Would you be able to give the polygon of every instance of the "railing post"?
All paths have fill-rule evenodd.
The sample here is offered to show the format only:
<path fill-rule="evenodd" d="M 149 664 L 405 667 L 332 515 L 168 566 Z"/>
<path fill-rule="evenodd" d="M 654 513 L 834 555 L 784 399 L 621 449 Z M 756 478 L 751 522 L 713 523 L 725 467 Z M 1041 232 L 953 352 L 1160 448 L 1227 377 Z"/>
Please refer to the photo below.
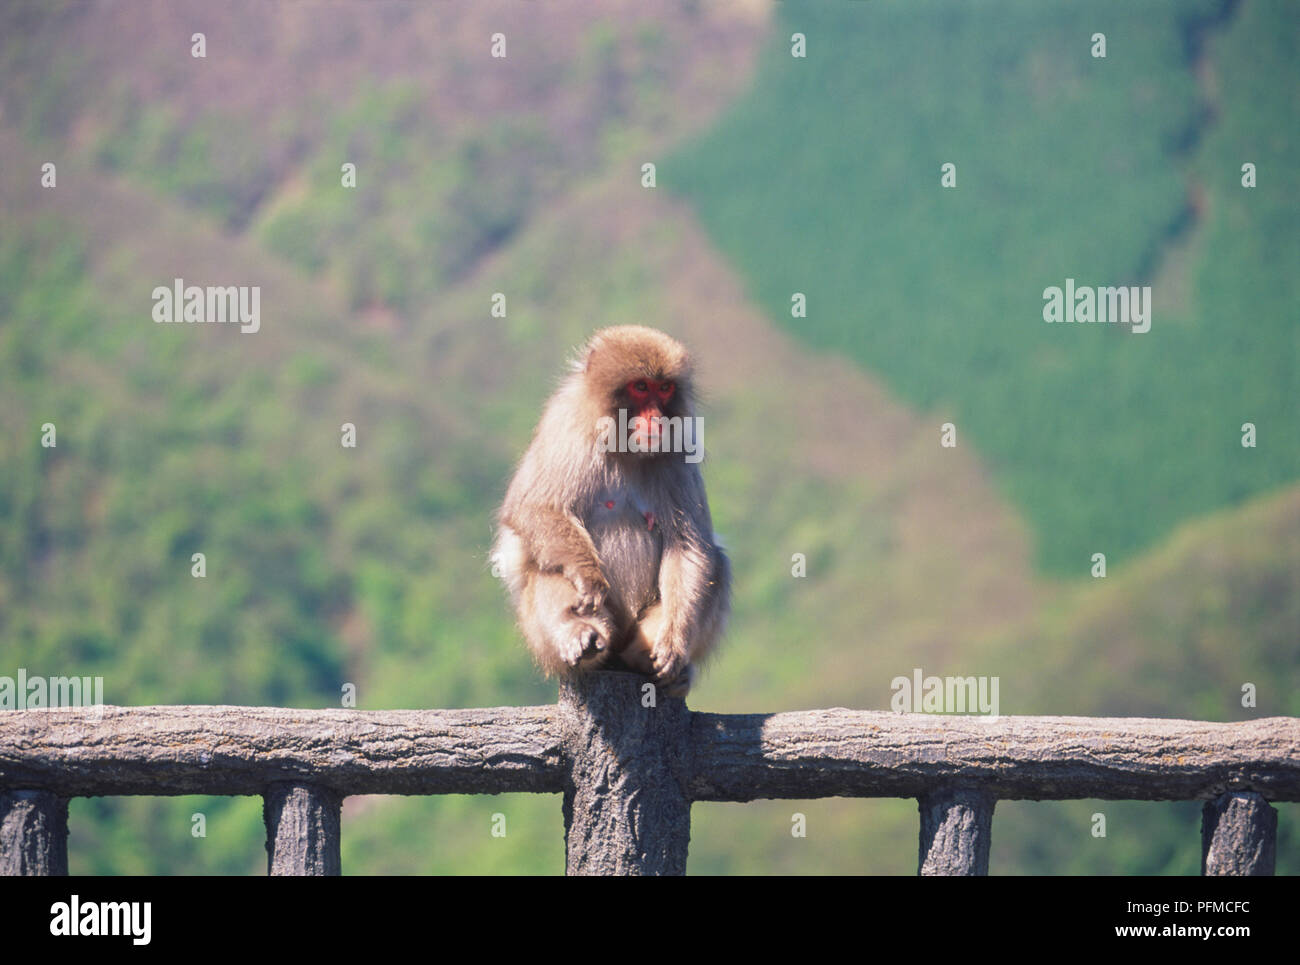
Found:
<path fill-rule="evenodd" d="M 562 801 L 566 832 L 566 873 L 570 875 L 684 875 L 686 867 L 690 825 L 690 803 L 685 790 L 689 772 L 689 713 L 683 699 L 665 697 L 639 675 L 598 671 L 578 676 L 561 684 L 562 727 L 570 769 Z"/>
<path fill-rule="evenodd" d="M 340 846 L 341 842 L 340 817 L 342 796 L 331 789 L 311 784 L 285 782 L 272 784 L 264 795 L 264 818 L 267 830 L 268 874 L 274 876 L 325 876 L 341 874 Z"/>
<path fill-rule="evenodd" d="M 47 791 L 35 790 L 0 791 L 0 876 L 44 876 L 67 875 L 67 800 Z"/>
<path fill-rule="evenodd" d="M 1275 874 L 1277 811 L 1259 793 L 1251 791 L 1224 792 L 1204 805 L 1202 819 L 1202 874 L 1206 876 L 1265 876 Z"/>
<path fill-rule="evenodd" d="M 984 792 L 967 789 L 944 788 L 924 795 L 918 799 L 920 818 L 919 874 L 925 876 L 984 876 L 988 874 L 992 819 L 996 798 Z"/>

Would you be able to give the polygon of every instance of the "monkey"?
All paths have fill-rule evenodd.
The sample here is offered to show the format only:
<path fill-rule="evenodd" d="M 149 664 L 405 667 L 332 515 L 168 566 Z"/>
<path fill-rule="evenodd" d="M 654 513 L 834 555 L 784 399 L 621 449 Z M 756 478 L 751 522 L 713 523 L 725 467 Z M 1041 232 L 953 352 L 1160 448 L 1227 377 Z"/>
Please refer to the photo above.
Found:
<path fill-rule="evenodd" d="M 668 696 L 685 696 L 694 682 L 697 668 L 724 630 L 730 614 L 730 561 L 716 538 L 693 437 L 699 439 L 692 359 L 683 344 L 654 328 L 630 324 L 598 330 L 575 357 L 560 384 L 545 405 L 531 441 L 515 471 L 499 511 L 492 558 L 509 591 L 521 629 L 540 669 L 548 676 L 572 675 L 603 667 L 644 673 Z"/>

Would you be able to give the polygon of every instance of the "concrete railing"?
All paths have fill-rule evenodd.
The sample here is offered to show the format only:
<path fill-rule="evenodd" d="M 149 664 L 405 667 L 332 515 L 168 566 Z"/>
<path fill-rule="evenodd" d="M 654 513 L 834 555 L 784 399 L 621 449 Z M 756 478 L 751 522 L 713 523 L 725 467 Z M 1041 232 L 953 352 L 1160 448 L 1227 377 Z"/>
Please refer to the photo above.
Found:
<path fill-rule="evenodd" d="M 0 874 L 61 874 L 67 872 L 67 801 L 74 796 L 211 794 L 263 796 L 270 874 L 339 874 L 340 807 L 347 794 L 562 793 L 569 874 L 684 874 L 692 802 L 745 801 L 763 798 L 912 797 L 920 806 L 920 874 L 986 875 L 994 805 L 1000 799 L 1082 799 L 1204 800 L 1202 872 L 1208 875 L 1272 874 L 1274 868 L 1277 813 L 1268 801 L 1300 801 L 1300 719 L 1279 717 L 1236 723 L 1130 718 L 940 716 L 836 709 L 774 714 L 728 715 L 690 712 L 682 699 L 647 700 L 643 677 L 597 672 L 563 685 L 558 705 L 461 710 L 395 711 L 315 710 L 219 706 L 110 707 L 95 721 L 80 707 L 0 712 Z"/>

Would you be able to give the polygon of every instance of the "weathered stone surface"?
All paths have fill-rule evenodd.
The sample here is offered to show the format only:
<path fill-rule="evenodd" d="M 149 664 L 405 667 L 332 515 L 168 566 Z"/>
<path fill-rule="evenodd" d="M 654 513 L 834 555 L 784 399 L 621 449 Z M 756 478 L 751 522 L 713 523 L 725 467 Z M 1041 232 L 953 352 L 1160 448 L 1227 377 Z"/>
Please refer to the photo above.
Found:
<path fill-rule="evenodd" d="M 1277 812 L 1261 795 L 1251 792 L 1234 792 L 1224 794 L 1204 805 L 1202 827 L 1202 874 L 1208 876 L 1265 876 L 1274 874 L 1276 857 Z"/>
<path fill-rule="evenodd" d="M 0 875 L 12 876 L 67 875 L 67 800 L 45 791 L 0 791 Z"/>
<path fill-rule="evenodd" d="M 921 822 L 919 857 L 919 874 L 926 876 L 967 876 L 988 874 L 992 819 L 996 801 L 990 794 L 966 789 L 945 789 L 923 795 L 918 802 Z"/>
<path fill-rule="evenodd" d="M 329 789 L 305 784 L 281 783 L 272 786 L 264 798 L 263 814 L 267 831 L 268 875 L 336 876 L 341 874 L 340 844 L 341 796 Z"/>
<path fill-rule="evenodd" d="M 497 793 L 527 791 L 560 792 L 564 776 L 556 706 L 414 711 L 307 710 L 226 706 L 189 706 L 104 707 L 103 720 L 93 723 L 80 708 L 0 712 L 0 787 L 38 787 L 69 796 L 137 794 L 162 795 L 203 793 L 260 795 L 275 781 L 304 782 L 331 787 L 347 794 Z"/>
<path fill-rule="evenodd" d="M 646 679 L 632 674 L 599 672 L 584 675 L 564 684 L 560 693 L 566 750 L 572 762 L 571 778 L 566 782 L 563 805 L 566 833 L 566 872 L 572 875 L 681 875 L 685 873 L 690 822 L 690 803 L 685 790 L 690 771 L 689 715 L 684 701 L 653 692 L 655 706 L 644 707 Z"/>
<path fill-rule="evenodd" d="M 920 797 L 937 787 L 961 785 L 992 793 L 997 799 L 1082 799 L 1192 800 L 1213 798 L 1226 790 L 1256 790 L 1271 800 L 1300 800 L 1300 718 L 1275 717 L 1239 723 L 1133 718 L 1002 717 L 992 722 L 982 718 L 832 709 L 764 715 L 692 714 L 692 752 L 696 763 L 689 789 L 693 800 L 729 801 L 834 796 Z"/>
<path fill-rule="evenodd" d="M 1269 874 L 1274 864 L 1276 814 L 1268 800 L 1300 801 L 1300 719 L 1279 717 L 1239 723 L 1130 718 L 1007 717 L 995 719 L 832 709 L 780 714 L 726 715 L 690 713 L 684 702 L 656 695 L 655 707 L 643 706 L 644 678 L 602 671 L 567 681 L 557 706 L 439 711 L 304 710 L 224 706 L 105 707 L 98 721 L 80 707 L 0 712 L 0 872 L 28 874 L 66 873 L 67 797 L 130 794 L 256 794 L 265 798 L 271 873 L 326 874 L 338 873 L 338 807 L 344 794 L 563 792 L 568 871 L 577 874 L 679 874 L 685 871 L 691 802 L 839 796 L 913 797 L 920 801 L 922 874 L 986 874 L 992 805 L 1001 799 L 1205 800 L 1205 874 Z"/>

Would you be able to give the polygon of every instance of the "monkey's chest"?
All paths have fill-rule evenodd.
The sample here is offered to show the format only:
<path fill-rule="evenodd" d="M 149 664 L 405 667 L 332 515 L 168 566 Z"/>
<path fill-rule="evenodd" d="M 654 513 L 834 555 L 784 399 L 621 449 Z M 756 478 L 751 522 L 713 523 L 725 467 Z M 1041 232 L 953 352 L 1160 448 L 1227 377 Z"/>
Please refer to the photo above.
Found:
<path fill-rule="evenodd" d="M 617 603 L 633 618 L 646 606 L 658 599 L 658 577 L 662 546 L 661 526 L 653 510 L 633 494 L 621 492 L 602 493 L 587 513 L 586 524 L 598 554 L 602 569 Z"/>

